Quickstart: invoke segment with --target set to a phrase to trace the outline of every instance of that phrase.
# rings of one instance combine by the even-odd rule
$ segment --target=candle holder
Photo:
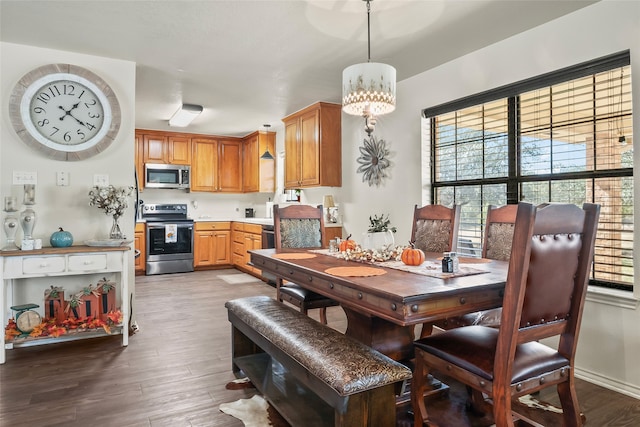
[[[27,208],[20,214],[20,222],[23,232],[23,240],[32,240],[33,238],[32,234],[36,221],[36,214],[34,210],[27,204]]]
[[[17,232],[19,221],[14,213],[17,212],[17,198],[14,196],[6,196],[4,199],[4,210],[7,214],[3,221],[3,226],[6,237],[6,245],[1,249],[6,250],[14,250],[18,247],[15,244],[15,237]]]

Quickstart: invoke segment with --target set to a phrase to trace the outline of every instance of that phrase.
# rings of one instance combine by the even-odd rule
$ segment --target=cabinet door
[[[167,163],[167,137],[152,135],[143,135],[143,142],[144,146],[143,151],[143,163],[158,163],[162,164]]]
[[[191,138],[187,137],[171,136],[168,139],[168,146],[167,153],[168,163],[172,164],[187,165],[191,165]]]
[[[215,256],[214,260],[214,264],[219,265],[224,265],[231,264],[230,235],[230,231],[219,231],[214,233],[213,240],[213,244],[215,248],[214,252]]]
[[[136,224],[136,230],[134,236],[134,246],[137,251],[139,251],[139,255],[135,259],[135,273],[144,273],[146,266],[146,255],[145,251],[146,247],[145,237],[144,224],[142,224],[142,230],[138,232],[138,224]]]
[[[191,184],[191,191],[205,191],[214,192],[217,188],[217,170],[216,168],[218,156],[218,149],[216,140],[201,138],[196,138],[192,140],[192,151]]]
[[[320,184],[320,157],[319,120],[319,109],[308,113],[300,117],[300,160],[300,178],[302,186],[314,186]]]
[[[219,143],[218,152],[219,156],[218,165],[218,191],[223,192],[242,192],[242,143],[240,140],[234,141],[228,141],[221,140]]]
[[[139,133],[135,133],[135,165],[137,178],[137,182],[139,191],[143,191],[145,179],[144,178],[144,150],[143,135]]]
[[[243,153],[243,192],[259,192],[259,157],[262,153],[259,153],[259,137],[257,133],[244,140]]]
[[[198,231],[194,233],[194,267],[213,265],[215,257],[213,241],[214,241],[214,231]]]
[[[285,123],[285,188],[290,189],[298,188],[301,184],[300,175],[300,158],[301,154],[298,137],[298,119],[293,120]]]

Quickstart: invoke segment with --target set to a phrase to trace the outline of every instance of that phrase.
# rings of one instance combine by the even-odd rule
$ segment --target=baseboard
[[[640,399],[640,387],[612,379],[593,372],[582,369],[575,368],[575,377],[616,392],[638,399]]]

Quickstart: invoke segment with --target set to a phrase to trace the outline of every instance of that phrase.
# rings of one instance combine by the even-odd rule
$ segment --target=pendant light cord
[[[370,55],[371,50],[370,45],[371,45],[370,38],[370,0],[366,0],[367,8],[367,17],[368,37],[368,62],[370,62],[370,61],[371,53]]]

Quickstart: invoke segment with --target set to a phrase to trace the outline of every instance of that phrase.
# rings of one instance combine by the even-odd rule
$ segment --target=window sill
[[[586,301],[597,303],[610,305],[627,309],[636,310],[640,302],[640,301],[632,292],[615,289],[611,289],[593,286],[589,286],[587,292]]]

